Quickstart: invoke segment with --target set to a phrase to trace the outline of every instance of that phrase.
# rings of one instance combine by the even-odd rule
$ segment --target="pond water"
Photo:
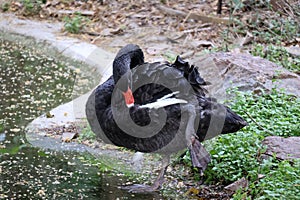
[[[116,186],[121,184],[123,180],[119,177],[99,172],[98,168],[89,164],[82,158],[88,155],[69,152],[47,151],[31,146],[26,140],[24,129],[30,121],[57,106],[70,100],[83,92],[74,88],[74,81],[79,78],[86,79],[90,81],[80,81],[84,84],[82,88],[90,88],[94,85],[92,76],[76,69],[73,63],[63,62],[59,62],[53,57],[44,55],[37,49],[29,48],[20,43],[6,41],[0,38],[0,136],[0,199],[157,199],[162,198],[157,194],[146,194],[134,195],[120,189]]]

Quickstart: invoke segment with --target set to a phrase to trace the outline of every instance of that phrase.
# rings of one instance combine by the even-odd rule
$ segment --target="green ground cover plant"
[[[269,45],[265,46],[261,44],[257,44],[255,45],[254,45],[251,51],[251,54],[255,56],[259,56],[277,64],[293,72],[300,74],[300,58],[298,57],[292,57],[287,51],[284,47]]]
[[[281,197],[292,199],[298,195],[300,191],[299,183],[300,175],[299,166],[300,160],[291,161],[279,161],[274,158],[267,160],[262,160],[260,156],[265,151],[265,147],[261,145],[261,141],[267,136],[272,135],[285,136],[283,137],[294,136],[300,136],[300,99],[274,89],[268,93],[264,92],[260,95],[235,91],[236,97],[231,103],[231,108],[241,115],[249,122],[249,126],[234,134],[224,135],[219,137],[212,141],[207,141],[212,159],[208,169],[205,172],[205,179],[207,183],[222,183],[226,185],[245,176],[250,182],[248,189],[239,191],[235,194],[234,199],[277,199]],[[257,178],[262,174],[264,178]]]
[[[84,127],[81,131],[78,138],[78,142],[80,143],[85,140],[91,141],[92,142],[96,140],[96,136],[94,132],[93,133],[90,127],[91,126],[86,126],[88,127]]]
[[[88,18],[87,18],[83,16],[79,13],[76,13],[75,15],[71,17],[67,16],[64,19],[65,24],[64,25],[65,30],[70,33],[77,34],[81,32],[88,21]]]
[[[37,15],[40,12],[42,4],[44,4],[47,2],[44,0],[22,0],[21,4],[22,2],[24,9],[24,15],[27,16]]]

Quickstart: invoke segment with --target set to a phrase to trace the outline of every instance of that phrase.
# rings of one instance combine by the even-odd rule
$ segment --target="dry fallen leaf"
[[[187,192],[186,191],[185,195],[191,195],[191,194],[195,195],[199,194],[199,190],[193,187],[192,187],[190,188],[189,188]]]
[[[248,181],[247,179],[243,177],[243,178],[240,179],[236,181],[231,184],[226,186],[226,187],[223,188],[232,192],[234,192],[241,188],[246,188],[248,185]]]
[[[62,141],[68,143],[69,141],[70,143],[72,139],[74,139],[77,134],[78,133],[68,132],[64,132],[62,135]]]

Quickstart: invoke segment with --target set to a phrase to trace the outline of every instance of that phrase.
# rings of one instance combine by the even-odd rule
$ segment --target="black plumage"
[[[209,155],[202,147],[200,142],[204,140],[215,136],[219,134],[224,134],[237,131],[248,124],[243,119],[227,107],[218,103],[210,98],[206,97],[206,91],[202,86],[207,84],[200,75],[197,68],[184,61],[178,56],[174,63],[163,62],[145,63],[142,50],[136,45],[130,44],[121,49],[117,55],[113,63],[113,75],[105,82],[97,87],[89,97],[86,108],[87,118],[91,126],[92,130],[96,133],[97,137],[107,142],[134,150],[148,153],[152,152],[161,153],[166,156],[188,146],[191,152],[192,159],[194,167],[200,167],[203,171],[209,161]],[[157,108],[146,107],[148,105],[157,101],[171,100],[178,99],[186,103],[176,103]],[[133,92],[134,104],[129,107],[124,100],[124,94],[129,87]],[[161,183],[163,177],[159,177],[152,187],[142,188],[138,188],[142,191],[157,189]],[[162,173],[168,165],[164,164]],[[166,98],[166,95],[171,95]]]

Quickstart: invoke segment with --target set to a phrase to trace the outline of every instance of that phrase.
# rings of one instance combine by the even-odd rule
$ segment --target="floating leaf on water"
[[[77,68],[73,71],[75,71],[75,73],[79,74],[81,71],[79,68]]]
[[[18,128],[14,128],[9,130],[12,132],[18,132],[22,129]]]
[[[57,184],[59,184],[61,183],[57,180],[51,183],[55,185]]]
[[[67,164],[71,166],[77,165],[75,164],[77,163],[73,163],[68,161]]]
[[[37,193],[37,195],[41,196],[45,196],[45,191],[43,190],[39,190]]]

